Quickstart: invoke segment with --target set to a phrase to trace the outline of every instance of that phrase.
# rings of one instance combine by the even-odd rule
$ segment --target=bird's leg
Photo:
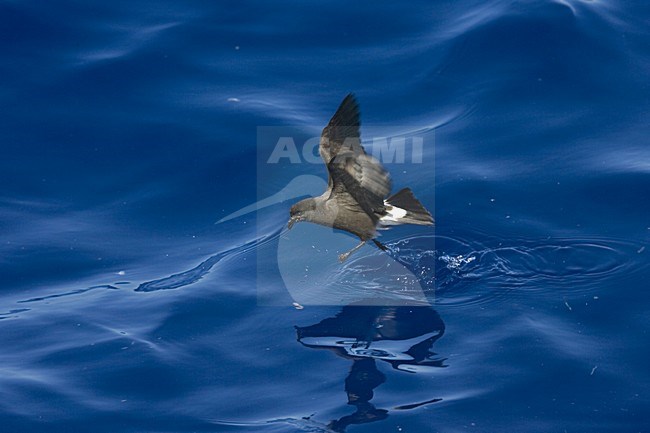
[[[349,251],[345,253],[339,255],[339,260],[341,263],[345,261],[349,256],[349,255],[363,246],[363,245],[367,242],[362,240],[360,243]]]
[[[376,246],[383,251],[388,251],[388,248],[383,244],[375,239],[372,239]]]

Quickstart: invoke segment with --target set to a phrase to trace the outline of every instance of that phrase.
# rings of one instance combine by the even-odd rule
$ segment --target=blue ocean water
[[[650,252],[650,87],[650,7],[643,1],[530,0],[374,2],[146,2],[9,1],[0,2],[0,99],[4,108],[0,123],[0,431],[5,432],[501,432],[650,432],[649,398]],[[282,201],[218,224],[213,223],[259,200],[259,126],[289,127],[308,135],[323,127],[347,92],[354,92],[361,105],[364,136],[384,125],[389,135],[412,131],[435,141],[418,164],[390,167],[395,187],[410,186],[435,215],[436,228],[401,227],[382,234],[393,258],[416,272],[429,305],[372,304],[382,287],[366,284],[359,260],[385,257],[369,246],[340,266],[334,259],[328,279],[344,282],[336,296],[364,295],[343,305],[293,304],[288,293],[269,304],[259,294],[282,292],[286,283],[267,258],[281,248],[291,200]],[[297,163],[282,174],[288,179],[309,173],[325,179],[324,167]],[[284,248],[284,261],[296,264],[306,253]],[[310,269],[297,285],[315,280],[319,269]],[[281,191],[285,184],[268,182],[268,191]]]

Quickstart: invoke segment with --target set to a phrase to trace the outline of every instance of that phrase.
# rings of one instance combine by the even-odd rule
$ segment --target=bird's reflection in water
[[[349,425],[373,422],[387,418],[389,410],[376,408],[371,402],[376,388],[386,381],[386,376],[377,367],[377,361],[384,361],[397,370],[414,373],[444,366],[444,358],[437,358],[431,350],[433,343],[443,335],[445,327],[443,321],[435,310],[429,306],[380,306],[368,305],[369,301],[363,301],[356,304],[345,306],[335,317],[327,318],[316,324],[304,327],[296,327],[298,341],[307,347],[332,350],[338,355],[353,362],[345,382],[345,389],[348,399],[348,404],[356,407],[356,412],[328,423],[328,428],[337,432],[344,432]],[[423,402],[401,405],[394,409],[411,409],[441,400],[435,398]]]

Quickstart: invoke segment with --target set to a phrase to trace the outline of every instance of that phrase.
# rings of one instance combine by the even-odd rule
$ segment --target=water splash
[[[465,257],[463,255],[453,256],[444,255],[439,258],[447,264],[447,268],[451,270],[459,270],[464,265],[473,262],[476,258],[475,256]]]
[[[550,291],[576,294],[595,292],[605,279],[614,279],[640,271],[648,267],[635,253],[640,246],[633,242],[615,239],[599,238],[530,239],[492,240],[485,244],[461,239],[441,236],[419,236],[400,240],[389,245],[393,254],[416,274],[427,289],[436,291],[436,302],[461,306],[469,303],[480,302],[492,302],[515,289],[545,293]],[[430,249],[435,243],[436,249]]]

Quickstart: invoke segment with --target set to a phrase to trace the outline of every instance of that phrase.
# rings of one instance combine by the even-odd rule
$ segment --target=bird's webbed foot
[[[341,254],[338,257],[339,261],[342,263],[355,251],[362,247],[365,243],[367,241],[361,241],[360,243],[349,251]]]

